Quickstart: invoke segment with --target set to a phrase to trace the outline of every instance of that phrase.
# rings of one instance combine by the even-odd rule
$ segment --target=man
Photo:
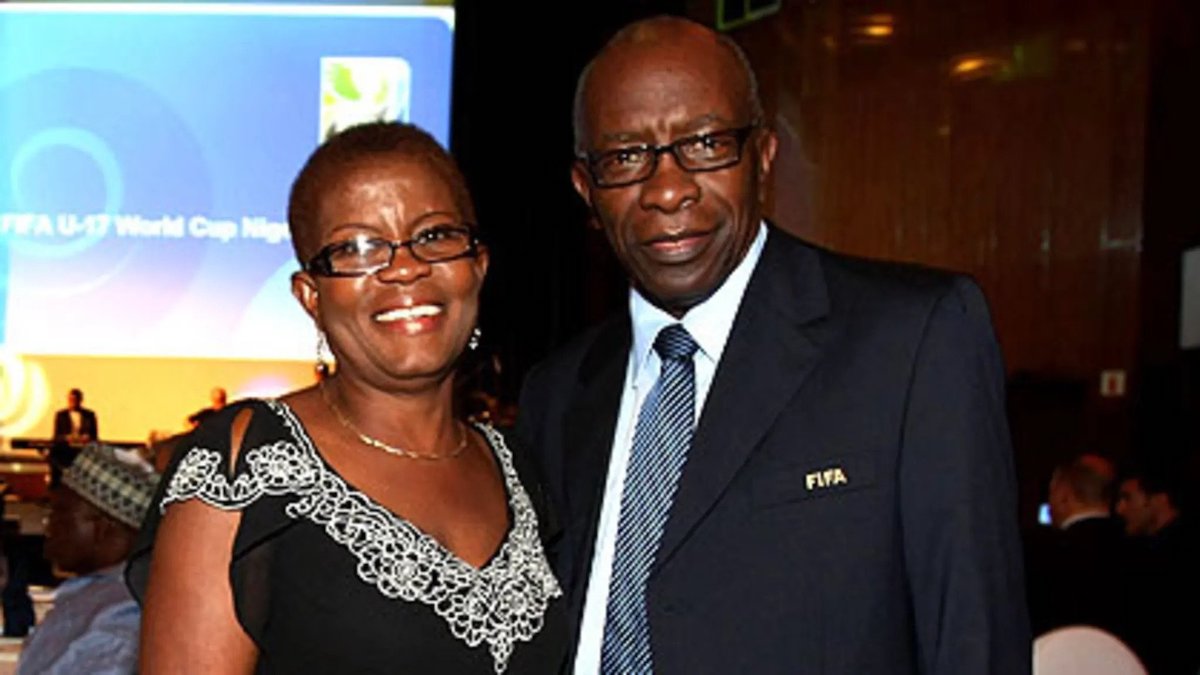
[[[594,58],[581,77],[576,98],[577,152],[571,179],[632,280],[629,309],[580,337],[529,374],[522,397],[520,433],[539,459],[562,529],[547,531],[548,547],[575,617],[578,646],[568,667],[578,673],[675,673],[972,674],[1029,672],[1031,658],[1015,512],[1014,477],[1003,407],[1003,369],[982,297],[972,282],[940,273],[850,259],[817,249],[762,222],[761,209],[777,147],[776,136],[765,126],[752,73],[734,43],[684,19],[658,18],[627,26]]]
[[[1052,528],[1033,533],[1026,550],[1029,605],[1033,634],[1038,635],[1059,627],[1080,624],[1098,627],[1125,639],[1128,613],[1123,592],[1127,570],[1120,523],[1111,516],[1115,471],[1109,459],[1093,454],[1082,454],[1060,465],[1054,470],[1049,485],[1049,501]]]
[[[1116,509],[1124,524],[1126,534],[1132,537],[1145,537],[1157,542],[1175,543],[1183,529],[1180,524],[1181,513],[1177,489],[1167,477],[1141,468],[1128,471],[1123,477],[1119,491]]]
[[[77,448],[98,438],[98,428],[96,416],[92,410],[82,407],[83,397],[82,390],[73,387],[68,393],[67,402],[67,407],[56,412],[54,423],[54,441],[68,444]]]
[[[187,419],[189,425],[193,428],[197,426],[214,413],[224,408],[227,403],[227,393],[225,389],[220,387],[215,387],[210,392],[210,406],[202,409],[190,415]]]
[[[1132,597],[1130,615],[1135,617],[1130,642],[1151,673],[1166,675],[1195,675],[1200,668],[1200,649],[1196,641],[1200,626],[1196,611],[1200,604],[1200,583],[1196,571],[1200,566],[1200,541],[1183,511],[1181,501],[1182,489],[1180,473],[1161,466],[1146,466],[1132,469],[1125,473],[1120,484],[1116,509],[1123,522],[1133,548],[1131,568],[1128,583]]]
[[[25,643],[18,666],[18,675],[68,673],[116,674],[136,671],[140,610],[123,582],[123,567],[157,482],[157,475],[134,453],[93,444],[86,446],[73,464],[64,472],[62,485],[52,491],[46,531],[46,555],[59,571],[76,575],[58,586],[53,608]]]
[[[83,393],[79,388],[73,388],[68,392],[67,407],[56,412],[55,416],[53,437],[50,451],[51,487],[58,485],[63,469],[71,464],[82,446],[98,439],[98,427],[96,415],[92,410],[82,407]]]

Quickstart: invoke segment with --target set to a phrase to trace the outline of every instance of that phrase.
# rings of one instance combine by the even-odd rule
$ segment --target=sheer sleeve
[[[210,417],[197,429],[181,440],[178,451],[167,468],[144,520],[127,568],[126,580],[135,598],[142,604],[148,582],[151,558],[160,520],[170,504],[197,499],[214,508],[240,511],[241,517],[232,550],[229,578],[238,621],[253,641],[259,645],[270,605],[269,575],[275,540],[297,522],[285,513],[286,495],[292,492],[297,466],[280,458],[292,455],[286,449],[294,449],[296,442],[268,404],[261,401],[245,401],[228,406]],[[247,408],[253,413],[237,453],[231,453],[231,438],[234,419]]]

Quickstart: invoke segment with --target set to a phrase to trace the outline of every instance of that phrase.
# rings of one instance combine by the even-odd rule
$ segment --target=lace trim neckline
[[[467,562],[435,537],[401,515],[383,505],[347,480],[317,449],[303,424],[288,404],[278,399],[264,400],[279,415],[291,434],[301,445],[306,454],[321,466],[330,478],[339,481],[345,490],[359,494],[381,513],[394,519],[398,525],[411,529],[416,536],[427,540],[446,554],[451,560],[477,572],[481,572],[500,556],[516,528],[516,489],[524,490],[512,465],[510,452],[502,457],[496,445],[507,447],[501,435],[488,425],[469,423],[469,427],[479,431],[483,436],[502,473],[508,514],[508,525],[500,544],[483,565],[478,568]]]
[[[496,673],[504,672],[516,642],[531,640],[541,629],[549,601],[563,595],[542,550],[535,513],[502,436],[489,425],[475,425],[489,444],[503,475],[510,512],[510,526],[496,553],[480,568],[474,567],[422,530],[349,484],[320,454],[289,406],[279,400],[262,401],[280,420],[290,436],[245,450],[241,456],[242,473],[231,471],[233,480],[221,470],[222,454],[200,446],[192,446],[178,466],[159,507],[195,497],[216,508],[238,511],[263,496],[294,496],[299,498],[283,506],[286,516],[310,520],[357,559],[356,574],[386,597],[428,605],[447,622],[454,636],[472,648],[487,641]]]

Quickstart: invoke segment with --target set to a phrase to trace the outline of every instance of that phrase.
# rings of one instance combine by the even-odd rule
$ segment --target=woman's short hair
[[[396,155],[425,164],[440,175],[450,188],[456,203],[465,218],[473,223],[475,219],[473,204],[464,179],[451,155],[429,134],[415,125],[397,122],[371,122],[348,128],[335,134],[315,150],[300,171],[292,186],[288,204],[287,219],[295,253],[302,264],[313,252],[314,244],[311,240],[316,229],[316,216],[323,191],[339,178],[343,172],[361,160],[387,155]]]

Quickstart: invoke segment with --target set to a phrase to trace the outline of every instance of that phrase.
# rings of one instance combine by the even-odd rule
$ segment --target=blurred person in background
[[[221,387],[214,387],[210,393],[210,405],[190,415],[187,419],[189,426],[193,428],[197,426],[214,413],[224,408],[227,404],[227,393],[225,389]]]
[[[1130,543],[1131,566],[1128,581],[1131,598],[1130,614],[1132,629],[1130,644],[1153,675],[1196,675],[1200,667],[1200,555],[1195,524],[1184,500],[1188,474],[1170,462],[1151,462],[1125,470],[1120,483],[1115,510],[1122,520]]]
[[[95,412],[82,406],[84,397],[81,389],[73,388],[68,392],[66,408],[57,411],[55,415],[53,436],[50,451],[51,487],[56,486],[60,481],[62,470],[70,465],[79,451],[85,444],[98,439],[98,424]]]
[[[1124,592],[1127,558],[1121,524],[1111,513],[1116,474],[1112,461],[1094,454],[1081,454],[1055,467],[1049,483],[1048,498],[1052,527],[1038,529],[1030,534],[1026,547],[1027,571],[1026,577],[1032,630],[1035,636],[1063,626],[1080,624],[1094,626],[1125,640],[1128,614],[1127,599]]]
[[[129,674],[136,671],[140,611],[123,578],[125,565],[159,476],[137,453],[91,443],[83,448],[73,464],[64,471],[62,483],[51,491],[51,504],[46,529],[45,555],[60,573],[74,575],[56,588],[53,607],[25,642],[18,665],[18,675],[76,674],[105,675]]]

